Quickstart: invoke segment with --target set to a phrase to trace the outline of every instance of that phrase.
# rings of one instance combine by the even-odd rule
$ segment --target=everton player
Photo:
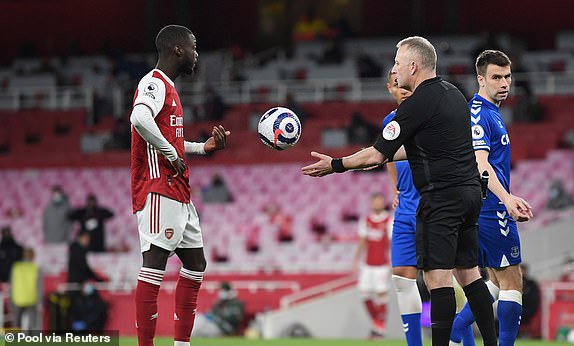
[[[470,102],[472,138],[478,166],[480,172],[487,171],[489,175],[489,193],[482,207],[478,221],[479,227],[479,265],[487,268],[491,280],[486,283],[494,301],[498,299],[499,341],[500,346],[514,345],[518,330],[522,308],[522,276],[519,266],[521,262],[520,243],[516,222],[528,221],[533,215],[530,205],[523,199],[510,193],[510,139],[499,111],[500,104],[508,97],[511,83],[511,61],[502,51],[486,50],[479,55],[476,61],[477,78],[479,85],[479,91]],[[459,332],[475,321],[470,308],[466,306],[455,319],[451,336],[451,345],[459,345],[461,338]]]
[[[170,25],[163,28],[158,34],[155,42],[159,57],[156,68],[142,78],[136,91],[130,120],[132,124],[131,169],[133,211],[137,216],[143,262],[138,277],[135,295],[136,307],[136,324],[139,346],[152,346],[157,318],[157,298],[168,258],[171,253],[177,254],[183,264],[179,274],[175,292],[174,335],[174,346],[188,346],[194,321],[197,297],[206,265],[203,249],[202,236],[197,213],[190,199],[189,172],[184,160],[184,153],[204,154],[224,148],[229,134],[222,126],[214,127],[210,138],[204,143],[185,142],[183,132],[183,109],[173,81],[182,74],[192,74],[197,61],[196,40],[191,31],[183,26]]]

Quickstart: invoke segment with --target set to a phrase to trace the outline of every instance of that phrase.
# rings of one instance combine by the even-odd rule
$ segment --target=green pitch
[[[405,346],[407,342],[400,340],[383,340],[379,341],[359,340],[343,340],[339,339],[335,340],[321,339],[285,339],[263,340],[252,340],[241,338],[216,338],[212,339],[192,339],[191,346],[285,346],[372,346],[376,345],[391,346]],[[573,345],[568,343],[556,342],[551,342],[524,340],[519,339],[516,343],[517,346],[536,346],[541,345],[564,346]],[[155,346],[173,346],[173,339],[167,338],[156,338]],[[120,338],[120,346],[137,346],[137,340],[134,338]],[[424,346],[431,346],[430,340],[425,340]],[[477,345],[482,345],[481,341],[477,339]]]

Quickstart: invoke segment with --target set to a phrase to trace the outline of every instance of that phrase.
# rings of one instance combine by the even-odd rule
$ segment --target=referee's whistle
[[[486,199],[487,197],[488,186],[489,174],[486,170],[482,172],[481,177],[481,195],[482,199]]]

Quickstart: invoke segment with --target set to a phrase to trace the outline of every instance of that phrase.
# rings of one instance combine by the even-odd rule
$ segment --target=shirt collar
[[[417,88],[423,86],[437,82],[443,81],[441,76],[437,76],[432,78],[422,81]]]
[[[496,106],[496,105],[486,99],[482,97],[477,93],[476,92],[473,99],[478,100],[480,100],[486,107],[491,108],[497,110],[500,108]]]
[[[171,86],[174,86],[174,83],[164,72],[157,68],[153,68],[155,69],[152,71],[157,71]]]

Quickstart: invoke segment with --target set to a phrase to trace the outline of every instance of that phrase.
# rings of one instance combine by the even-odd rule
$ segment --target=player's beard
[[[195,71],[196,63],[195,59],[187,55],[185,57],[185,61],[182,67],[182,74],[186,75],[191,76],[193,75]]]

